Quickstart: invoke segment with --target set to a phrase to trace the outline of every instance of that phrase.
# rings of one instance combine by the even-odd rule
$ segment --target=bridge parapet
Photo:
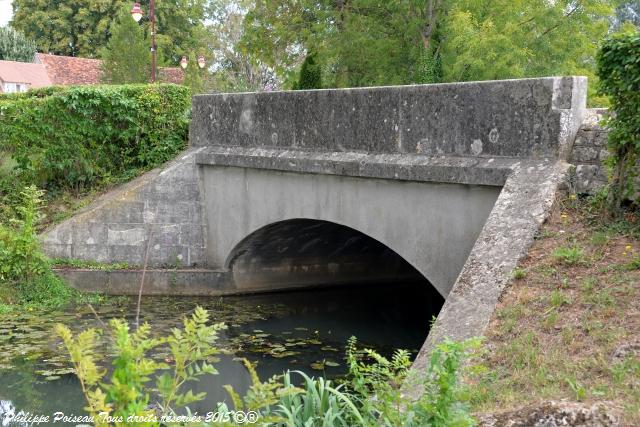
[[[586,77],[549,77],[545,78],[459,83],[369,88],[204,95],[194,97],[190,139],[193,146],[226,146],[335,152],[365,152],[371,154],[420,154],[430,156],[495,156],[541,158],[566,157],[583,117],[586,104]]]

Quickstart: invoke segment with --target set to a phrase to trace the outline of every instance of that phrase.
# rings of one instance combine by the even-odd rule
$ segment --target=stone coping
[[[541,159],[527,159],[508,157],[485,157],[443,156],[437,157],[421,155],[391,154],[370,154],[355,152],[324,152],[300,150],[283,150],[279,149],[212,146],[196,154],[196,163],[203,165],[275,170],[280,171],[304,173],[338,175],[354,177],[388,179],[422,182],[435,182],[476,185],[503,186],[514,169],[528,169],[532,171],[541,171],[553,165],[558,160],[549,158]]]

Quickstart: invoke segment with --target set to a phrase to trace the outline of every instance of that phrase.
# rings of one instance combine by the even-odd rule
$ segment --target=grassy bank
[[[606,225],[592,211],[591,203],[577,199],[573,196],[559,202],[525,259],[515,272],[511,286],[506,292],[492,320],[487,336],[486,353],[482,360],[483,374],[473,381],[475,385],[474,410],[487,412],[524,406],[545,400],[608,401],[623,412],[625,425],[640,425],[640,289],[640,219],[630,213],[625,221]]]

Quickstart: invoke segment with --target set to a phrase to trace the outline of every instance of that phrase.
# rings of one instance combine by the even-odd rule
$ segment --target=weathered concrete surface
[[[228,266],[228,258],[236,246],[248,235],[270,224],[293,219],[307,219],[327,221],[357,230],[385,245],[399,255],[420,272],[446,297],[500,192],[500,187],[478,186],[356,178],[325,174],[302,174],[254,168],[218,167],[204,167],[203,184],[208,224],[207,254],[209,266]],[[250,262],[261,263],[257,254]],[[282,258],[283,266],[290,262]]]
[[[414,368],[421,372],[428,363],[429,354],[436,344],[446,338],[458,341],[483,335],[500,297],[511,278],[511,273],[520,259],[525,256],[543,222],[547,218],[558,191],[567,185],[570,165],[563,162],[551,162],[546,165],[534,165],[523,163],[515,166],[512,175],[510,175],[469,256],[439,315],[414,363]],[[409,390],[411,394],[419,390]]]
[[[323,288],[347,284],[351,286],[356,285],[369,286],[380,281],[399,280],[402,284],[418,279],[413,274],[396,277],[374,276],[375,272],[365,271],[365,267],[370,267],[370,264],[360,264],[351,271],[351,275],[340,275],[336,282],[318,282],[314,284],[308,281],[282,280],[262,280],[258,282],[254,282],[249,286],[238,286],[229,270],[185,269],[150,269],[146,271],[142,295],[202,296],[218,296],[276,292],[286,290],[318,288]],[[95,292],[111,295],[138,295],[140,283],[142,278],[142,270],[138,269],[108,271],[87,269],[55,269],[54,272],[71,286],[76,289],[83,292]],[[324,276],[325,272],[319,272]]]
[[[586,77],[553,77],[548,78],[407,86],[330,90],[208,95],[194,96],[192,124],[190,134],[191,145],[198,146],[219,145],[338,152],[351,152],[472,156],[563,157],[567,155],[578,127],[582,122],[581,114],[586,104]]]
[[[227,272],[223,271],[196,269],[173,270],[169,269],[148,269],[145,274],[145,281],[143,289],[143,295],[213,296],[219,296],[237,292]],[[142,275],[142,270],[116,270],[110,271],[83,269],[55,269],[55,273],[73,287],[84,292],[98,292],[111,295],[138,295]]]
[[[71,218],[45,231],[41,237],[45,251],[51,258],[71,258],[109,263],[124,262],[134,265],[143,265],[148,236],[152,234],[149,256],[149,265],[191,266],[205,264],[205,224],[195,156],[199,149],[189,149],[163,167],[149,172],[129,183],[103,196]]]

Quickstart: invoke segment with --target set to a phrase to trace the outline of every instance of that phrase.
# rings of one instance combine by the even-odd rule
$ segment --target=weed
[[[632,261],[623,265],[623,269],[629,271],[640,270],[640,256],[636,256]]]
[[[575,379],[573,378],[566,378],[566,381],[570,388],[574,394],[574,396],[577,401],[581,401],[585,399],[586,395],[586,388]]]
[[[589,295],[592,293],[594,289],[597,284],[597,278],[594,277],[590,277],[583,280],[581,286],[581,290],[584,294]]]
[[[101,263],[96,261],[75,259],[69,259],[57,258],[50,261],[54,268],[67,267],[79,269],[99,270],[104,271],[124,270],[134,268],[133,266],[125,262],[117,263]]]
[[[571,302],[570,298],[562,291],[558,289],[555,289],[551,294],[550,299],[550,303],[553,307],[558,308],[566,304],[570,304]]]
[[[584,251],[580,248],[576,246],[568,247],[563,246],[557,248],[552,252],[552,256],[555,261],[567,265],[575,265],[584,262]]]
[[[558,318],[558,314],[557,310],[551,310],[543,319],[543,320],[542,324],[545,329],[549,330],[555,327],[557,323]]]
[[[609,241],[609,237],[606,232],[600,231],[596,231],[591,235],[590,239],[590,243],[595,246],[601,247],[606,245]]]
[[[527,273],[527,271],[523,269],[517,267],[513,270],[512,275],[512,277],[516,280],[520,280],[526,277]]]

